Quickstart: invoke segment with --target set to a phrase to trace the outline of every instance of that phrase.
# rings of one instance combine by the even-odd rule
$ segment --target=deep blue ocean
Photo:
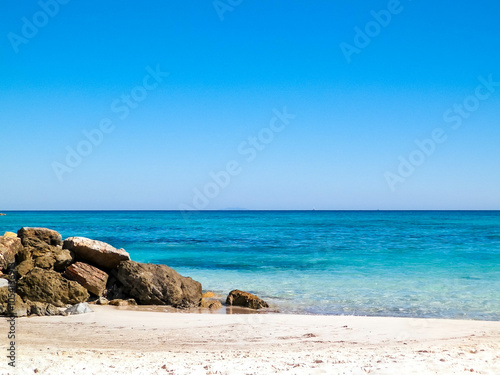
[[[232,289],[240,289],[254,293],[268,301],[274,308],[287,313],[447,318],[500,320],[500,211],[217,211],[195,212],[186,215],[173,211],[64,211],[60,212],[5,212],[8,216],[0,216],[0,230],[15,232],[23,226],[47,227],[59,231],[64,237],[82,236],[107,242],[118,248],[124,247],[135,261],[165,264],[201,282],[204,288],[224,296]]]

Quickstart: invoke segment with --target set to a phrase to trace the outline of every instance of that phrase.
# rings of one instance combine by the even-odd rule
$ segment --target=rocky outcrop
[[[123,249],[117,249],[106,243],[82,237],[70,237],[64,241],[63,248],[74,252],[76,259],[77,260],[93,264],[99,267],[110,269],[116,268],[121,261],[131,260],[129,254]]]
[[[143,264],[130,261],[130,256],[125,250],[116,248],[106,243],[81,237],[72,237],[63,242],[60,233],[49,229],[24,227],[16,233],[8,233],[0,238],[0,315],[13,314],[18,317],[29,315],[65,315],[85,312],[88,306],[81,303],[89,302],[91,292],[95,304],[111,304],[120,306],[141,304],[168,305],[179,308],[198,307],[201,302],[201,284],[187,277],[182,276],[172,269],[164,265]],[[16,294],[9,294],[9,282],[6,274],[15,264]],[[221,307],[220,301],[206,300],[202,305],[212,309]]]
[[[171,268],[165,265],[147,264],[139,263],[132,261],[123,261],[119,265],[116,271],[116,276],[118,280],[123,286],[123,291],[127,294],[135,299],[139,304],[162,305],[169,305],[182,308],[193,307],[199,307],[201,300],[202,289],[200,283],[188,277],[183,277]]]
[[[22,239],[27,238],[36,238],[41,240],[49,245],[57,246],[62,244],[62,236],[57,232],[53,230],[45,228],[27,227],[22,227],[17,233],[18,237]]]
[[[50,270],[45,270],[38,268],[34,268],[31,272],[19,280],[17,287],[17,292],[25,301],[28,300],[35,302],[43,302],[52,304],[59,307],[65,306],[67,304],[74,304],[86,301],[89,297],[87,290],[82,286],[76,282],[65,279],[61,274]]]
[[[8,237],[2,236],[0,239],[0,271],[5,270],[9,267],[9,265],[15,262],[15,258],[18,252],[22,251],[22,244],[20,239],[16,237]]]
[[[254,309],[268,308],[269,306],[265,301],[254,295],[250,293],[238,290],[232,290],[229,294],[226,300],[226,304],[230,306],[237,306],[246,307]]]
[[[71,280],[76,281],[90,292],[97,296],[101,296],[106,288],[106,284],[108,279],[108,274],[105,272],[95,267],[85,263],[80,262],[76,262],[68,267],[64,272],[64,276]]]
[[[17,234],[12,232],[8,232],[8,231],[4,233],[4,237],[17,237]]]

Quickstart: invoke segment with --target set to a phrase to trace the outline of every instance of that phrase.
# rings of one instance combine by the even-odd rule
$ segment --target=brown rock
[[[54,246],[62,244],[62,236],[57,232],[53,230],[45,228],[41,228],[23,227],[17,233],[18,237],[22,238],[37,238],[41,240],[49,245],[54,245]]]
[[[201,284],[188,277],[183,277],[171,268],[165,265],[147,264],[139,263],[132,261],[125,261],[120,264],[115,272],[118,280],[123,286],[123,292],[132,297],[140,304],[151,305],[169,305],[180,308],[197,307],[200,305],[202,291]]]
[[[201,308],[207,308],[212,310],[217,309],[219,309],[223,307],[221,302],[217,300],[213,300],[202,298],[200,305]]]
[[[35,266],[34,262],[31,258],[20,263],[15,269],[18,276],[18,277],[22,277],[29,273]]]
[[[18,264],[24,261],[32,258],[30,249],[25,247],[21,247],[23,248],[17,253],[16,258],[16,263]]]
[[[108,305],[109,303],[108,299],[105,298],[105,297],[101,297],[96,300],[96,304],[101,305]]]
[[[95,267],[85,263],[80,262],[76,262],[68,267],[65,271],[64,274],[68,279],[76,281],[90,292],[97,296],[101,296],[105,289],[108,278],[108,274],[101,270]]]
[[[46,303],[29,301],[27,304],[29,307],[30,311],[30,315],[46,316],[59,315],[59,311],[58,308],[53,305]]]
[[[12,294],[8,287],[0,287],[0,315],[6,315],[20,317],[28,315],[28,311],[29,305],[25,304],[21,298],[18,294]]]
[[[13,238],[17,237],[17,234],[12,232],[5,232],[4,235],[4,237],[15,237]]]
[[[269,306],[267,303],[258,297],[250,293],[238,290],[232,290],[229,294],[226,300],[226,304],[229,305],[246,307],[254,309],[268,308]]]
[[[82,237],[70,237],[64,241],[63,248],[73,251],[77,260],[84,261],[96,265],[96,266],[111,269],[116,268],[121,261],[130,260],[129,254],[123,249],[117,249],[106,243]]]
[[[46,313],[47,316],[50,316],[63,315],[59,309],[60,308],[58,308],[52,304],[47,304]]]
[[[215,293],[211,292],[207,292],[202,294],[202,298],[211,298],[215,297]]]
[[[111,274],[110,274],[108,279],[107,286],[106,290],[104,291],[103,296],[107,298],[108,300],[129,298],[128,297],[123,291],[123,285],[116,278],[116,277]]]
[[[118,306],[128,306],[129,304],[129,302],[125,300],[119,299],[114,299],[109,302],[109,305]]]
[[[35,302],[43,302],[50,303],[56,306],[62,307],[67,304],[75,304],[81,302],[85,302],[89,297],[87,290],[76,282],[65,279],[62,275],[54,271],[34,268],[31,272],[19,280],[17,286],[17,292],[23,299]]]
[[[0,239],[0,270],[7,270],[8,266],[15,262],[15,259],[18,252],[22,250],[22,244],[20,239],[16,237],[6,237],[2,236]]]
[[[73,256],[69,250],[65,250],[60,246],[49,245],[41,239],[34,237],[26,237],[21,240],[24,246],[23,250],[18,253],[17,259],[18,263],[22,262],[29,259],[33,259],[36,267],[47,269],[52,269],[61,272],[73,262]]]
[[[65,270],[68,266],[72,264],[74,260],[74,256],[69,250],[61,249],[56,250],[53,255],[55,260],[54,266],[54,270],[61,272]]]
[[[52,254],[42,256],[38,257],[34,260],[35,267],[38,267],[44,269],[53,269],[54,263],[55,265],[55,260],[53,256],[51,256]]]

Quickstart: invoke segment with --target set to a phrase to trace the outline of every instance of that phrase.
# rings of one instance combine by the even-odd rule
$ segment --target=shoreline
[[[310,374],[328,374],[332,373],[363,374],[413,373],[417,374],[474,372],[484,374],[500,373],[500,322],[492,321],[347,316],[303,315],[272,313],[257,314],[181,313],[174,314],[121,307],[92,305],[93,313],[79,315],[34,317],[18,319],[17,345],[18,355],[16,371],[48,374],[67,373],[72,370],[80,374],[118,373],[171,374],[261,374],[265,373]],[[1,331],[7,330],[7,319],[1,319]],[[3,359],[0,368],[10,370]]]
[[[179,309],[166,305],[143,305],[109,306],[118,310],[125,311],[136,311],[166,313],[193,314],[205,314],[228,315],[281,315],[297,316],[318,317],[348,317],[371,318],[407,319],[447,321],[460,321],[467,322],[471,321],[476,322],[485,322],[500,323],[500,320],[496,320],[455,318],[447,317],[419,317],[397,316],[381,315],[341,314],[323,314],[282,311],[272,306],[266,309],[253,309],[245,307],[225,305],[222,300],[216,299],[222,303],[222,307],[218,309],[198,308]],[[96,304],[90,304],[92,310]],[[100,307],[101,305],[96,305]]]

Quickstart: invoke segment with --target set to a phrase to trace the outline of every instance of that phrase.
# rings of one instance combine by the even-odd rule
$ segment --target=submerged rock
[[[65,279],[62,275],[54,271],[35,268],[32,271],[18,281],[17,290],[18,294],[24,299],[36,302],[44,302],[52,304],[59,307],[65,306],[67,304],[75,304],[81,302],[85,302],[89,297],[87,290],[82,286],[76,282]]]
[[[62,244],[62,237],[59,233],[54,230],[49,229],[45,228],[29,227],[23,227],[18,231],[17,236],[23,239],[28,238],[36,238],[41,240],[49,245],[57,246]]]
[[[226,304],[232,306],[230,305],[237,306],[246,307],[254,309],[268,308],[269,306],[265,301],[254,295],[250,293],[238,290],[232,290],[229,294],[226,300]]]
[[[117,249],[106,243],[82,237],[70,237],[64,241],[63,248],[74,252],[76,259],[93,264],[99,267],[110,269],[116,268],[121,261],[130,260],[129,254],[123,249]]]
[[[171,268],[165,265],[147,264],[139,263],[132,261],[125,261],[120,263],[116,271],[116,276],[122,285],[124,293],[134,298],[139,304],[152,305],[169,305],[180,308],[197,307],[200,305],[202,292],[201,284],[188,277],[183,277]]]
[[[106,288],[106,284],[108,279],[108,274],[98,268],[85,263],[80,262],[76,262],[68,267],[65,271],[64,274],[68,279],[76,281],[90,292],[97,296],[101,296]]]

